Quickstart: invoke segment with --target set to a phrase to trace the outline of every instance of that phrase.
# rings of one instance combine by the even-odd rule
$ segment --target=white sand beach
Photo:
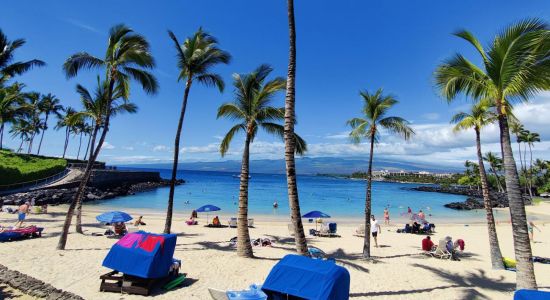
[[[343,223],[337,228],[341,238],[308,237],[308,244],[322,249],[336,258],[338,264],[347,268],[351,275],[350,299],[510,299],[515,286],[515,273],[510,271],[492,271],[490,265],[486,228],[483,224],[447,224],[438,224],[432,239],[436,240],[448,235],[466,240],[466,249],[460,261],[439,260],[422,255],[420,245],[423,236],[395,233],[400,224],[383,227],[379,240],[381,247],[372,249],[375,260],[369,263],[361,259],[362,239],[354,235],[357,224]],[[173,230],[178,236],[175,257],[183,261],[182,272],[187,273],[187,278],[183,286],[175,290],[157,293],[154,298],[165,299],[209,299],[207,288],[228,289],[242,289],[253,283],[262,283],[273,265],[286,254],[294,253],[294,241],[289,235],[286,222],[255,220],[255,228],[251,228],[251,238],[267,237],[275,241],[272,247],[254,247],[256,259],[246,259],[237,257],[234,249],[229,246],[228,240],[236,235],[236,229],[226,228],[217,229],[204,227],[203,220],[199,226],[188,226],[183,223],[187,215],[176,214]],[[106,228],[99,225],[95,219],[97,212],[85,209],[84,222],[86,235],[70,233],[66,251],[55,250],[67,206],[49,208],[49,214],[30,215],[26,224],[34,224],[45,228],[43,237],[0,244],[0,263],[11,269],[16,270],[88,299],[138,299],[143,297],[99,292],[99,275],[111,271],[101,266],[102,261],[110,248],[117,240],[91,234],[104,232]],[[536,222],[542,232],[535,231],[536,243],[532,243],[534,256],[550,257],[550,223]],[[501,222],[497,227],[503,256],[513,257],[511,226]],[[141,229],[153,232],[162,232],[165,217],[160,214],[144,214],[144,221],[148,224]],[[541,288],[550,289],[550,265],[535,263],[535,269],[538,283]],[[529,213],[535,211],[540,214],[550,214],[550,204],[543,203],[535,207],[528,208]],[[0,213],[0,224],[8,225],[14,223],[14,215]],[[315,225],[306,224],[306,230]]]

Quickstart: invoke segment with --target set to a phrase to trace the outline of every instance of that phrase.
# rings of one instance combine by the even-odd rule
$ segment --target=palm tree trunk
[[[115,81],[116,79],[111,77],[110,82],[108,96],[109,102],[108,100],[106,111],[104,129],[96,149],[90,153],[90,155],[83,178],[75,195],[69,207],[57,247],[58,250],[64,250],[66,245],[68,233],[71,223],[75,208],[78,204],[79,208],[77,218],[77,232],[82,233],[81,224],[78,224],[81,218],[81,203],[85,188],[91,176],[93,166],[103,144],[109,127],[112,101],[111,99]],[[92,144],[96,144],[94,140]]]
[[[4,122],[2,122],[2,124],[0,126],[0,150],[4,149],[2,148],[3,146],[2,147],[3,141],[4,126]]]
[[[62,158],[65,158],[66,152],[68,146],[69,138],[69,129],[67,126],[65,134],[65,141],[63,154]]]
[[[24,138],[23,139],[22,137],[21,142],[17,151],[17,153],[21,153],[19,152],[21,151],[23,146]]]
[[[294,226],[295,232],[295,241],[298,254],[303,255],[307,255],[308,251],[306,238],[304,232],[301,216],[295,166],[295,141],[294,134],[295,112],[295,84],[296,62],[296,36],[294,14],[294,0],[288,0],[287,2],[289,33],[289,61],[287,77],[285,104],[284,138],[285,144],[285,155],[287,182],[288,190],[289,204],[291,215],[291,220]]]
[[[374,145],[375,139],[374,141],[375,135],[373,131],[371,134],[370,146],[369,163],[367,175],[367,185],[365,207],[365,232],[363,248],[363,257],[367,259],[371,259],[370,248],[371,223],[371,219],[372,191],[372,170]],[[375,131],[375,129],[372,130]]]
[[[499,245],[498,240],[493,212],[493,207],[489,192],[489,187],[486,173],[483,161],[482,153],[481,149],[480,130],[476,127],[475,129],[476,135],[477,157],[478,155],[479,170],[482,188],[482,192],[486,214],[490,249],[492,268],[495,269],[504,269],[503,260]],[[498,182],[498,175],[497,180]]]
[[[504,190],[500,180],[500,178],[497,172],[496,173],[496,168],[493,166],[491,166],[491,169],[496,178],[497,186],[499,192],[504,192]]]
[[[37,154],[38,156],[40,153],[41,147],[43,139],[47,126],[48,119],[49,115],[50,114],[46,113],[45,118],[44,124],[45,124],[44,128],[42,132],[42,133],[38,147]]]
[[[79,159],[80,149],[81,151],[82,137],[83,133],[81,131],[79,141],[79,145],[77,155],[77,159],[76,157],[77,161]]]
[[[239,195],[239,205],[237,229],[237,256],[252,258],[253,256],[253,252],[250,240],[248,225],[248,199],[249,167],[249,150],[251,138],[249,133],[247,133],[243,154],[241,171]]]
[[[531,143],[528,143],[529,147],[530,155],[530,162],[528,176],[529,177],[528,184],[528,190],[531,201],[533,197],[532,191],[533,181],[532,183],[533,173],[533,163],[532,152],[532,148]]]
[[[88,151],[90,150],[91,142],[92,135],[90,134],[88,138],[88,141],[85,154],[83,160],[87,160],[86,159],[88,155]],[[95,128],[94,129],[95,131]]]
[[[523,201],[516,164],[513,155],[511,144],[507,117],[501,101],[497,101],[499,115],[500,139],[504,164],[506,189],[511,217],[514,243],[515,257],[517,262],[516,283],[516,289],[536,289],[537,287],[532,260],[532,253],[530,241],[527,229],[527,221],[524,202]]]
[[[165,226],[164,233],[168,234],[171,232],[171,228],[173,211],[173,206],[175,187],[179,156],[179,150],[181,133],[185,115],[188,98],[192,81],[192,74],[189,74],[186,84],[183,100],[182,108],[180,114],[174,145],[174,152],[173,165],[170,184],[170,188]]]

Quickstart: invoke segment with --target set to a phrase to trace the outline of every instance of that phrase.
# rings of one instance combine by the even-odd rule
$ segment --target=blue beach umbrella
[[[208,205],[210,204],[202,206],[195,210],[198,212],[206,212],[207,214],[207,218],[206,222],[208,226],[208,213],[211,212],[218,211],[222,210],[218,207],[213,205]]]
[[[301,216],[304,218],[330,218],[330,215],[327,214],[320,211],[311,211]],[[316,228],[317,231],[317,222],[315,222]]]
[[[100,222],[107,223],[112,223],[125,222],[129,221],[133,219],[130,215],[124,212],[118,211],[109,211],[111,212],[106,212],[97,216],[96,215],[96,219]]]

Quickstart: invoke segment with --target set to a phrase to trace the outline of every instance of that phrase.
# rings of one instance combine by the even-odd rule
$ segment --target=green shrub
[[[18,154],[4,150],[0,150],[0,186],[25,182],[42,179],[54,175],[63,171],[67,165],[66,159],[50,158],[34,155]]]

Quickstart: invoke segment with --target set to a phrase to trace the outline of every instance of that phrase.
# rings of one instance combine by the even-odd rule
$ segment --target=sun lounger
[[[294,226],[293,223],[290,223],[286,226],[288,226],[288,229],[290,236],[294,236],[295,232]]]
[[[440,241],[439,239],[439,243],[435,250],[434,250],[428,253],[431,255],[431,256],[442,259],[450,259],[452,258],[452,254],[448,251],[446,246],[447,242],[445,239],[441,239]]]
[[[41,234],[43,230],[43,228],[39,227],[33,225],[28,227],[16,229],[10,229],[0,232],[0,242],[11,241],[13,241],[28,238],[41,237]]]
[[[337,233],[337,223],[328,223],[330,224],[325,224],[321,225],[321,229],[320,230],[317,234],[317,236],[324,237],[339,237],[339,235]]]
[[[365,226],[366,225],[362,224],[356,229],[356,236],[359,236],[364,237],[365,233]]]
[[[254,227],[254,220],[253,218],[249,218],[248,221],[248,227]]]
[[[228,222],[229,227],[232,228],[236,228],[237,226],[237,218],[230,218],[230,220]]]

